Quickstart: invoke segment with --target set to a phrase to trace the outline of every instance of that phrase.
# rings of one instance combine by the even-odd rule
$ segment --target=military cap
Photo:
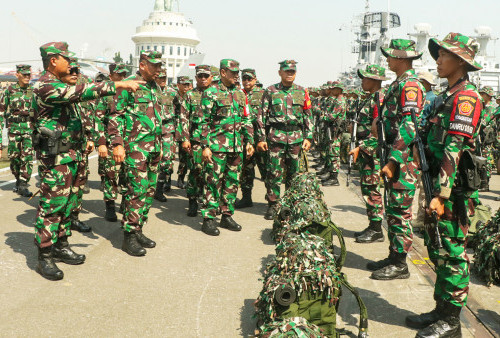
[[[191,82],[190,78],[187,76],[178,76],[177,79],[177,84],[190,84]]]
[[[242,70],[242,77],[245,76],[251,77],[252,78],[256,78],[256,73],[255,69],[254,69],[247,68]]]
[[[76,68],[80,68],[80,64],[78,63],[78,59],[75,57],[71,57],[69,58],[71,69]]]
[[[239,62],[235,60],[231,59],[224,59],[220,61],[220,69],[227,69],[234,72],[239,72]]]
[[[257,80],[256,85],[257,87],[262,88],[263,88],[263,84]]]
[[[365,70],[359,69],[358,70],[358,75],[361,79],[366,78],[383,81],[388,80],[389,80],[389,78],[385,76],[385,68],[379,65],[374,64],[370,64],[366,66]]]
[[[279,62],[280,68],[280,70],[296,70],[296,64],[299,63],[294,60],[285,60],[281,62]]]
[[[211,66],[209,65],[198,65],[195,67],[196,75],[202,74],[206,74],[210,76],[212,75]]]
[[[18,64],[20,65],[16,65],[16,71],[21,74],[31,74],[31,65],[23,64]]]
[[[158,76],[158,78],[163,78],[167,77],[166,70],[162,68]]]
[[[97,82],[98,83],[109,79],[109,77],[105,74],[100,72],[96,74],[95,78],[95,82]]]
[[[109,71],[112,73],[127,73],[128,71],[125,64],[123,63],[113,63],[109,65]]]
[[[439,53],[439,49],[442,48],[458,56],[468,64],[468,71],[476,71],[482,69],[482,66],[474,60],[475,57],[479,50],[480,46],[476,40],[470,37],[457,33],[450,32],[442,41],[435,38],[430,38],[428,45],[429,51],[432,57],[437,60]]]
[[[146,51],[142,50],[140,55],[140,59],[144,59],[153,64],[163,63],[162,62],[162,53],[158,51],[149,51],[151,50]]]
[[[415,41],[406,39],[392,39],[388,47],[380,47],[382,54],[386,57],[390,56],[394,58],[405,59],[417,59],[421,57],[423,53],[419,53],[416,49],[416,45]]]
[[[344,84],[340,83],[342,82],[336,81],[334,81],[329,84],[329,88],[334,89],[334,88],[338,88],[344,90],[345,88]]]
[[[44,58],[51,55],[61,55],[68,58],[73,56],[76,54],[74,53],[69,51],[68,48],[68,44],[65,42],[50,42],[41,46],[40,49],[41,54],[42,58]]]
[[[419,79],[428,82],[431,86],[435,86],[437,84],[434,82],[434,78],[433,74],[427,71],[422,71],[417,74]]]
[[[484,86],[486,87],[482,87],[479,91],[479,93],[484,93],[490,96],[490,97],[494,97],[495,95],[493,88],[489,86]]]

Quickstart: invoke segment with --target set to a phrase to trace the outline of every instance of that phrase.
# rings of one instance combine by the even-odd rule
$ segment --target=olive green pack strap
[[[341,251],[340,255],[336,260],[336,268],[338,272],[340,272],[344,264],[347,252],[346,247],[345,241],[341,230],[330,220],[327,220],[329,221],[321,224],[324,226],[330,228],[335,232],[339,241]]]
[[[358,338],[364,338],[368,337],[368,318],[367,309],[357,290],[348,282],[344,274],[340,273],[340,282],[353,294],[357,301],[360,309],[360,320]]]
[[[302,173],[309,172],[309,165],[308,158],[306,152],[302,149],[300,150],[299,167],[299,172]]]

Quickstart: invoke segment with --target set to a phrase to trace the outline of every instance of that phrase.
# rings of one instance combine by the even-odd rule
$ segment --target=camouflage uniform
[[[8,154],[10,161],[10,168],[16,180],[16,191],[22,193],[28,197],[32,195],[26,188],[31,177],[33,166],[33,146],[32,142],[33,130],[33,126],[30,119],[31,103],[33,89],[30,84],[25,88],[21,88],[19,83],[8,86],[0,97],[0,132],[5,119],[8,132],[9,143],[8,148]],[[27,65],[17,65],[17,72],[21,74],[31,74],[31,66]],[[19,191],[20,186],[23,191]],[[0,139],[0,148],[2,142]]]
[[[204,203],[202,213],[204,219],[215,219],[219,208],[223,216],[231,216],[234,212],[234,204],[238,188],[241,169],[246,144],[253,141],[253,130],[249,115],[248,103],[244,92],[235,87],[227,88],[222,81],[217,85],[209,87],[203,94],[201,102],[201,108],[204,116],[201,127],[201,141],[203,149],[208,148],[212,151],[212,163],[206,163],[204,170],[206,187]],[[221,67],[234,72],[239,70],[239,62],[225,58],[221,63]]]
[[[256,137],[259,142],[268,142],[268,150],[267,194],[266,198],[270,206],[276,205],[280,197],[280,187],[285,176],[285,186],[289,185],[292,178],[299,170],[299,157],[302,150],[303,141],[307,139],[312,142],[312,128],[311,101],[307,90],[296,84],[286,88],[281,82],[267,88],[263,94],[262,107],[257,117],[257,124]],[[285,60],[280,63],[280,70],[296,69],[296,62],[292,60]]]
[[[497,130],[496,126],[495,105],[494,101],[490,100],[485,106],[482,112],[480,131],[480,141],[478,140],[481,144],[478,144],[478,148],[482,151],[480,155],[486,159],[486,177],[484,177],[481,188],[487,192],[489,189],[489,182],[494,162],[494,158],[493,154],[494,150],[494,144],[496,141],[496,134]],[[494,96],[493,89],[490,87],[484,87],[478,92],[488,94],[492,99]]]
[[[177,101],[175,109],[176,117],[176,127],[177,131],[175,139],[177,141],[178,145],[179,164],[177,172],[178,176],[178,187],[182,189],[185,187],[184,183],[184,179],[188,169],[189,155],[181,146],[180,137],[180,115],[182,102],[184,101],[186,96],[181,97],[180,93],[177,91],[176,101]],[[191,82],[190,78],[186,76],[180,76],[177,80],[177,84],[190,84]]]

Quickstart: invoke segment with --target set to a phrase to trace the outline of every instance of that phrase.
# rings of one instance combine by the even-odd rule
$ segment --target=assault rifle
[[[358,121],[360,110],[361,109],[358,109],[359,104],[359,100],[357,100],[355,106],[355,112],[354,117],[352,121],[352,128],[351,132],[350,149],[352,150],[356,147],[357,139],[357,133]],[[348,188],[349,184],[352,167],[354,160],[354,155],[350,155],[349,158],[348,164],[348,168],[346,181],[346,185]]]
[[[380,102],[380,96],[379,92],[376,92],[374,98],[376,104],[378,108],[377,128],[378,140],[378,154],[379,156],[381,169],[385,167],[387,158],[387,144],[385,135],[385,131],[383,115],[383,108],[385,104],[385,100],[381,105]],[[383,175],[384,189],[384,208],[386,208],[388,204],[388,183],[387,178]]]
[[[415,128],[415,138],[414,140],[417,147],[420,167],[422,172],[421,177],[423,187],[425,195],[426,205],[428,208],[433,197],[432,192],[432,182],[429,171],[430,168],[426,158],[425,150],[424,145],[419,132],[416,116],[416,109],[411,107],[411,118]],[[441,249],[442,247],[441,235],[438,226],[438,216],[436,211],[433,211],[431,217],[432,215],[432,226],[434,227],[436,235],[436,240],[438,248]]]

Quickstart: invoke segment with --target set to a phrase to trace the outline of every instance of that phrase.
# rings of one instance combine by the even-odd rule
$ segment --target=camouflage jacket
[[[175,134],[174,138],[176,142],[181,142],[182,127],[181,122],[181,112],[182,106],[184,102],[187,98],[187,92],[182,96],[181,96],[178,91],[174,99],[174,130]]]
[[[250,119],[252,123],[254,130],[258,129],[257,119],[262,102],[262,98],[264,93],[264,90],[256,86],[248,93],[244,90],[243,90],[247,96],[248,103],[250,110]],[[255,143],[259,142],[257,141],[259,140],[255,139]],[[265,121],[262,122],[265,124]]]
[[[40,128],[46,128],[51,131],[62,131],[60,143],[72,146],[69,150],[54,157],[49,155],[47,149],[41,146],[38,152],[38,158],[47,165],[65,164],[74,161],[81,161],[85,138],[84,135],[84,127],[82,121],[82,113],[79,109],[75,109],[77,103],[115,94],[116,90],[115,86],[113,82],[104,82],[97,84],[93,84],[85,83],[74,86],[68,85],[62,82],[50,72],[44,72],[36,84],[33,90],[34,94],[32,102],[33,108],[34,127],[38,134],[41,134]]]
[[[16,83],[6,88],[6,89],[0,97],[0,131],[5,119],[6,124],[9,134],[32,134],[33,130],[32,122],[30,118],[30,113],[32,109],[31,104],[33,89],[30,84],[25,88],[21,88],[18,83]]]
[[[97,102],[95,112],[95,130],[97,133],[97,141],[96,139],[97,146],[104,145],[109,146],[111,145],[111,141],[107,130],[111,114],[111,112],[115,110],[115,106],[117,97],[116,95],[102,98]],[[121,125],[119,130],[123,131],[123,126]],[[118,122],[123,125],[121,118]]]
[[[201,143],[201,127],[204,120],[204,116],[201,105],[202,96],[206,89],[201,89],[197,87],[187,93],[186,96],[181,105],[180,116],[180,141],[183,142],[188,141]]]
[[[305,139],[312,140],[312,132],[313,130],[311,108],[311,101],[307,90],[302,87],[295,84],[286,89],[281,82],[267,88],[263,95],[262,102],[262,106],[257,119],[257,140],[260,142],[268,140],[272,142],[290,144],[301,143]]]
[[[96,116],[95,115],[96,106],[99,100],[97,99],[82,102],[77,104],[78,108],[81,112],[82,120],[83,128],[84,126],[85,141],[97,141],[99,135],[95,125]],[[76,85],[89,84],[93,83],[91,79],[85,75],[81,74],[78,79]]]
[[[201,101],[201,107],[204,117],[201,123],[201,128],[202,133],[201,142],[203,147],[208,147],[214,152],[244,152],[244,144],[253,142],[253,128],[250,120],[248,104],[246,96],[243,91],[234,87],[229,89],[221,81],[218,85],[209,87],[203,94]]]
[[[383,92],[379,89],[379,102],[376,102],[375,99],[376,93],[371,94],[364,100],[359,103],[358,107],[359,113],[358,117],[357,138],[361,145],[362,149],[364,144],[363,140],[368,140],[371,132],[372,125],[374,120],[378,115],[378,111],[381,104],[384,98]],[[377,145],[378,141],[375,137],[370,140],[376,142],[371,145],[374,149]]]
[[[123,145],[127,153],[138,151],[143,152],[161,152],[162,122],[162,109],[159,101],[158,94],[159,88],[155,82],[149,82],[144,84],[134,93],[125,90],[121,90],[117,93],[117,97],[115,109],[111,114],[108,126],[108,131],[111,141],[112,146]],[[143,80],[141,75],[138,73],[129,77],[128,80]]]
[[[347,100],[343,95],[338,97],[331,97],[327,104],[325,114],[325,118],[327,122],[341,121],[345,119],[347,108]]]
[[[464,150],[473,147],[474,141],[480,121],[483,102],[474,84],[464,80],[450,88],[439,94],[435,101],[435,105],[429,117],[429,122],[425,136],[429,150],[428,154],[429,158],[429,166],[437,170],[430,170],[435,181],[434,194],[443,198],[448,199],[454,186],[456,176],[460,157]]]
[[[170,87],[166,86],[164,90],[158,89],[158,99],[161,106],[162,128],[162,134],[174,133],[176,128],[177,122],[177,117],[176,108],[179,104],[179,100],[178,95],[176,91]]]

